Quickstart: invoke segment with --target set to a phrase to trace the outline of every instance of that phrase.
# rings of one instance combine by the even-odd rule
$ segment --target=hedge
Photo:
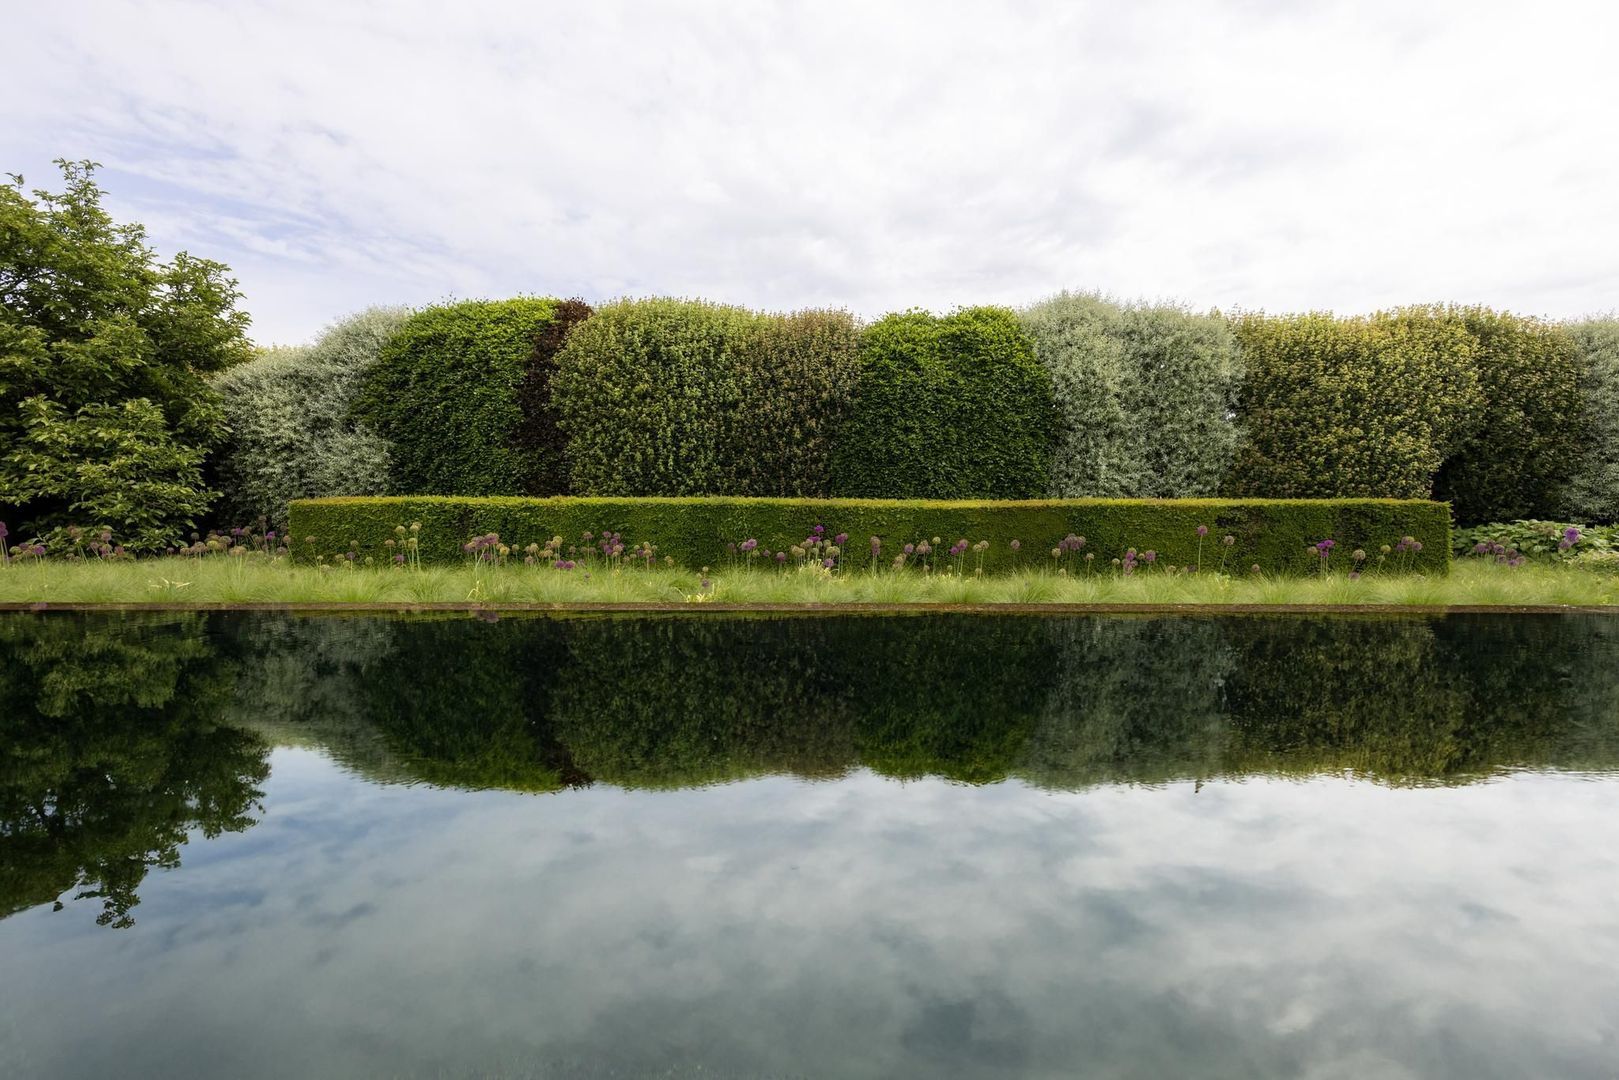
[[[572,490],[567,462],[567,441],[559,425],[560,416],[553,397],[553,380],[557,367],[556,358],[574,328],[594,314],[592,307],[582,299],[571,298],[557,303],[551,320],[535,334],[528,364],[517,390],[520,419],[511,439],[512,444],[527,460],[531,471],[523,484],[523,494],[546,496],[567,494]]]
[[[741,370],[745,348],[763,316],[742,308],[685,300],[659,298],[606,304],[576,328],[557,356],[552,386],[559,427],[566,436],[572,490],[590,495],[696,495],[722,491],[728,474],[727,436],[743,398]]]
[[[857,377],[857,327],[849,312],[810,310],[780,316],[700,301],[658,298],[608,304],[579,326],[558,354],[551,389],[558,430],[565,435],[572,491],[592,495],[684,496],[709,494],[818,496],[828,494],[831,440],[845,414]]]
[[[1021,324],[1034,343],[1039,361],[1051,373],[1060,420],[1049,493],[1055,497],[1200,497],[1216,495],[1229,467],[1241,429],[1232,420],[1242,369],[1241,356],[1227,320],[1217,315],[1200,315],[1176,306],[1118,305],[1096,295],[1061,293],[1020,312]]]
[[[290,499],[350,495],[377,495],[387,493],[390,446],[367,424],[355,422],[350,414],[355,397],[386,343],[408,318],[403,308],[372,308],[336,323],[310,347],[266,350],[254,360],[221,373],[212,380],[221,397],[229,435],[212,463],[223,497],[218,515],[233,526],[252,523],[261,516],[284,525]]]
[[[1619,523],[1619,318],[1605,318],[1566,325],[1566,329],[1575,344],[1581,376],[1585,413],[1589,427],[1586,445],[1570,467],[1570,480],[1565,493],[1564,516],[1581,521]]]
[[[852,314],[842,310],[809,310],[762,318],[755,325],[741,354],[740,406],[733,414],[724,455],[727,477],[723,494],[743,496],[819,497],[830,496],[833,440],[848,412],[859,376],[859,330]]]
[[[886,565],[904,543],[939,538],[943,547],[959,539],[990,541],[984,564],[986,571],[1053,564],[1051,550],[1070,535],[1085,537],[1084,551],[1063,555],[1063,565],[1083,573],[1083,554],[1094,554],[1093,568],[1107,568],[1129,548],[1158,551],[1161,563],[1190,566],[1199,560],[1198,526],[1209,528],[1201,548],[1201,564],[1240,572],[1255,563],[1271,573],[1310,571],[1318,564],[1306,547],[1325,539],[1334,540],[1334,566],[1347,566],[1350,552],[1363,548],[1375,564],[1380,548],[1410,535],[1423,545],[1419,553],[1391,556],[1400,566],[1431,573],[1448,572],[1450,545],[1450,509],[1441,503],[1391,500],[1176,500],[959,501],[835,500],[738,498],[519,498],[383,497],[294,501],[289,532],[298,559],[355,554],[380,560],[392,554],[396,526],[420,522],[419,545],[424,561],[456,561],[470,536],[495,533],[515,548],[560,535],[573,542],[584,533],[620,533],[628,548],[645,541],[683,566],[724,565],[728,544],[757,539],[760,547],[780,551],[804,540],[816,524],[830,536],[847,532],[846,566],[871,566],[870,536],[880,537],[879,565]],[[1228,534],[1235,539],[1229,550],[1220,541]]]
[[[1010,309],[974,306],[942,317],[919,311],[888,315],[865,329],[860,342],[860,376],[850,414],[835,439],[832,464],[832,492],[839,497],[931,498],[1034,498],[1048,493],[1057,418],[1050,375],[1035,358],[1033,345]]]
[[[1477,343],[1458,320],[1436,320],[1421,311],[1385,312],[1362,318],[1338,318],[1325,313],[1280,317],[1249,314],[1233,322],[1247,368],[1238,413],[1246,431],[1224,491],[1230,496],[1428,498],[1438,469],[1473,430],[1485,406],[1475,359]]]
[[[1587,443],[1579,356],[1574,341],[1562,327],[1538,319],[1497,312],[1483,307],[1408,308],[1410,314],[1460,326],[1475,342],[1474,360],[1482,398],[1480,414],[1460,445],[1455,448],[1436,476],[1432,497],[1451,503],[1457,520],[1465,524],[1555,515],[1564,504],[1564,489]]]
[[[558,302],[548,299],[516,299],[497,302],[475,301],[425,309],[413,315],[387,343],[355,403],[355,417],[371,425],[393,445],[390,487],[393,492],[477,495],[526,493],[547,470],[543,449],[518,444],[524,418],[518,395],[534,356],[537,339],[554,320]]]

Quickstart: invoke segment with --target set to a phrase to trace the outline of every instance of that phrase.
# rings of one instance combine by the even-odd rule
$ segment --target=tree
[[[235,307],[242,296],[226,266],[181,252],[168,262],[158,262],[139,223],[117,224],[103,208],[93,162],[60,160],[63,190],[25,192],[19,175],[0,185],[0,508],[23,517],[25,529],[39,534],[71,524],[112,527],[131,548],[157,548],[173,542],[208,504],[200,462],[224,431],[218,398],[205,377],[251,357],[247,315]],[[129,477],[146,470],[145,461],[158,470],[138,499],[129,497]]]

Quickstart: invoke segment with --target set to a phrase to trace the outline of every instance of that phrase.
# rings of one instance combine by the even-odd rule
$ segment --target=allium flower
[[[823,560],[821,565],[826,569],[832,569],[835,564],[834,560],[831,558],[827,558]]]
[[[823,525],[818,524],[812,527],[811,532],[817,536],[819,536],[824,533],[825,529]]]
[[[1362,549],[1356,548],[1351,554],[1352,559],[1357,563],[1363,562],[1367,557],[1367,553]]]
[[[902,548],[904,554],[908,556],[915,552],[915,545],[907,543]]]
[[[1351,571],[1348,575],[1348,580],[1355,581],[1360,580],[1361,574],[1357,571]]]
[[[393,558],[394,563],[398,565],[403,565],[406,560],[406,556],[403,554],[395,554]],[[527,561],[531,563],[533,562],[533,558],[529,557]]]
[[[847,533],[839,533],[834,538],[834,544],[840,547],[844,546],[847,544],[849,537]]]
[[[1235,541],[1234,535],[1228,534],[1222,538],[1222,544],[1229,547],[1234,545]]]
[[[1021,542],[1017,539],[1012,539],[1009,544],[1010,549],[1014,552],[1018,552],[1021,548]]]
[[[1261,571],[1261,567],[1257,564],[1253,564],[1251,567],[1251,572],[1254,574],[1259,574]]]
[[[786,552],[778,552],[776,555],[776,560],[779,564],[786,563],[788,556]]]
[[[1209,529],[1207,525],[1200,525],[1196,527],[1196,535],[1200,538],[1207,536]]]
[[[1147,550],[1141,554],[1142,560],[1150,564],[1155,563],[1157,556],[1157,552],[1154,550]]]
[[[6,538],[9,534],[6,524],[2,521],[0,521],[0,539]]]
[[[758,540],[750,538],[743,541],[740,546],[740,550],[746,553],[750,553],[758,547]]]

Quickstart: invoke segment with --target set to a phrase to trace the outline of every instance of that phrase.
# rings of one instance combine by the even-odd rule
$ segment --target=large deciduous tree
[[[155,549],[174,543],[210,503],[200,466],[224,428],[218,397],[205,377],[251,357],[247,315],[236,307],[242,296],[226,265],[180,253],[167,263],[157,260],[139,223],[118,224],[103,208],[93,161],[60,161],[62,191],[26,190],[20,175],[0,184],[0,512],[21,519],[24,531],[41,534],[73,524],[110,528],[132,549]]]

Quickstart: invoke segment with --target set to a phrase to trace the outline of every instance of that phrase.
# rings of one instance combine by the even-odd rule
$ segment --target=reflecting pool
[[[0,615],[0,1077],[1607,1077],[1619,1061],[1619,619],[1595,616],[1293,617],[376,617],[207,614],[123,616]]]

